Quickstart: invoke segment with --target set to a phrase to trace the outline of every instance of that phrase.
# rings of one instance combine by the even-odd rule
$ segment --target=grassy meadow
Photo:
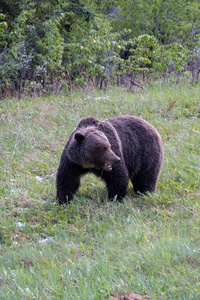
[[[111,88],[105,93],[95,90],[77,91],[40,98],[10,99],[0,102],[1,141],[0,150],[1,167],[0,173],[0,299],[10,300],[17,299],[79,299],[83,300],[96,299],[109,299],[110,293],[118,293],[148,295],[151,300],[169,299],[194,300],[200,299],[200,86],[180,85],[175,86],[165,85],[148,86],[147,92],[136,91],[132,93],[123,88]],[[157,128],[162,138],[164,147],[164,161],[156,193],[144,196],[135,196],[130,183],[127,196],[122,204],[108,201],[105,184],[91,174],[83,178],[81,187],[70,205],[59,207],[55,199],[55,177],[62,150],[69,136],[82,116],[94,116],[102,120],[120,114],[128,114],[143,118]]]

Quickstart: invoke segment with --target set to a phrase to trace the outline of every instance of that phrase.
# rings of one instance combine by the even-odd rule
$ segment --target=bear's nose
[[[120,160],[120,158],[118,157],[115,158],[115,163],[119,162]]]

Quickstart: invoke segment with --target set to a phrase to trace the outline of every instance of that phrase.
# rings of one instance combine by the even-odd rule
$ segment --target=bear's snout
[[[105,162],[104,167],[105,170],[107,171],[111,171],[112,170],[112,166],[121,160],[120,159],[118,156],[115,156],[115,158],[109,161]]]
[[[120,160],[120,158],[118,157],[115,158],[115,163],[119,162]]]
[[[113,165],[119,162],[120,161],[120,157],[119,157],[115,154],[113,152],[114,156],[110,158],[109,162],[112,166]]]

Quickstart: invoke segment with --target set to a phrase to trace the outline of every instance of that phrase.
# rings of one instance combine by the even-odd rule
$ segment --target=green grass
[[[152,299],[167,299],[196,300],[200,298],[200,163],[200,86],[157,86],[149,87],[147,93],[131,93],[119,88],[112,88],[105,94],[100,91],[77,91],[72,93],[55,95],[44,98],[28,98],[21,100],[11,99],[0,103],[1,115],[1,123],[0,216],[0,299],[106,299],[107,295],[115,292],[134,293],[142,295],[147,294]],[[81,188],[69,206],[57,207],[55,200],[55,177],[62,150],[67,140],[80,118],[92,115],[102,120],[118,114],[130,114],[143,118],[156,127],[162,136],[164,147],[164,161],[156,194],[136,197],[130,185],[123,204],[108,201],[104,183],[90,175],[83,178]]]

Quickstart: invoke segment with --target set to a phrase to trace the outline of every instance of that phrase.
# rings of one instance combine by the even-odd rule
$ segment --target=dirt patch
[[[149,296],[145,295],[141,296],[142,295],[135,294],[132,292],[126,295],[122,293],[113,293],[108,296],[107,295],[107,300],[150,300]]]

